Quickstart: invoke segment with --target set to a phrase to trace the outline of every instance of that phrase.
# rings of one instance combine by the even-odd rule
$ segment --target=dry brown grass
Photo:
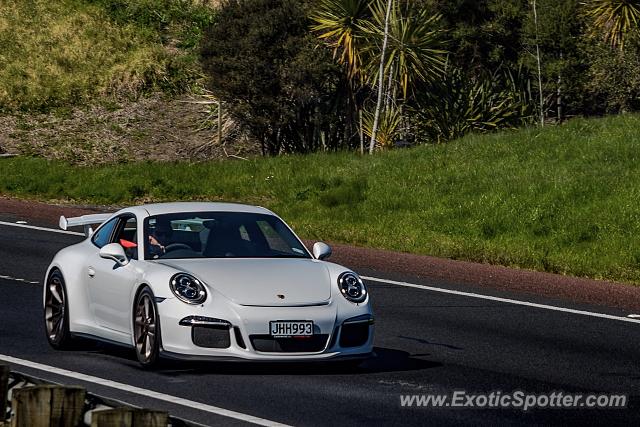
[[[193,101],[199,98],[186,97],[171,101],[158,95],[133,102],[78,108],[46,114],[14,115],[0,116],[0,150],[18,154],[60,160],[82,165],[116,163],[129,161],[160,160],[170,161],[179,160],[199,161],[233,156],[251,157],[259,153],[254,144],[235,134],[229,134],[226,127],[223,145],[218,144],[215,122],[211,122],[211,112],[207,105]]]

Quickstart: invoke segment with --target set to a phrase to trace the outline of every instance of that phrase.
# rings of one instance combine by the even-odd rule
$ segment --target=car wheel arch
[[[65,292],[67,295],[67,307],[64,309],[69,313],[71,312],[70,307],[70,301],[68,298],[68,292],[69,294],[67,283],[64,272],[63,272],[61,267],[57,265],[50,266],[50,268],[45,277],[46,278],[44,283],[43,290],[43,308],[46,303],[46,294],[48,283],[54,273],[58,272],[62,278],[63,283],[65,288]]]
[[[49,281],[52,275],[56,272],[58,272],[62,277],[66,284],[65,275],[63,272],[61,267],[57,265],[52,265],[49,269],[46,275],[46,281],[45,283]]]
[[[50,268],[45,277],[45,282],[43,286],[43,315],[45,318],[45,329],[47,333],[49,344],[58,350],[63,349],[71,349],[74,345],[74,340],[70,320],[71,318],[70,301],[67,283],[62,269],[55,265]],[[46,324],[47,310],[48,303],[47,300],[47,295],[50,290],[50,282],[55,275],[59,276],[60,283],[61,287],[60,292],[62,295],[63,322],[62,331],[56,333],[56,338],[51,338],[49,329]],[[58,333],[63,333],[63,338],[57,336]]]
[[[131,300],[130,310],[131,326],[132,337],[133,335],[133,327],[135,310],[136,306],[136,302],[140,294],[145,288],[149,288],[149,289],[153,295],[153,291],[152,287],[148,284],[144,282],[143,282],[139,284],[138,284],[133,294],[133,298]]]
[[[148,364],[142,364],[145,369],[156,367],[163,351],[162,344],[162,332],[160,316],[157,307],[156,297],[152,287],[148,284],[143,282],[137,286],[132,303],[130,320],[131,318],[131,343],[134,349],[137,353],[136,342],[135,320],[136,312],[136,307],[141,294],[147,291],[151,298],[151,304],[153,305],[156,318],[156,342],[157,354],[152,362]]]
[[[142,282],[137,286],[135,291],[134,296],[131,301],[130,324],[131,330],[130,334],[132,343],[135,346],[134,338],[135,316],[136,303],[141,292],[145,289],[149,289],[155,300],[155,294],[152,286],[145,282]],[[159,329],[158,339],[161,347],[162,343],[161,329]],[[158,318],[158,325],[160,322],[160,317],[159,313],[157,309],[157,302],[153,301],[156,306],[156,311]]]

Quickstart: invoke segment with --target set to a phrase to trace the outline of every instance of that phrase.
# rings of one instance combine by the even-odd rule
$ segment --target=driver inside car
[[[171,243],[171,237],[173,233],[173,230],[169,222],[157,222],[154,229],[149,236],[149,252],[152,257],[156,258],[166,252],[166,246]]]

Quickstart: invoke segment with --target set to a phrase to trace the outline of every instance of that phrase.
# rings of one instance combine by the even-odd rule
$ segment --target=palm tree
[[[334,51],[334,57],[346,68],[349,79],[355,79],[360,76],[362,69],[362,52],[367,42],[363,30],[363,24],[370,18],[371,12],[369,6],[372,0],[321,0],[311,18],[315,23],[311,30],[321,39],[327,41]]]
[[[326,41],[333,49],[335,58],[344,66],[351,85],[350,99],[364,85],[376,90],[378,94],[371,133],[370,153],[375,144],[383,93],[387,93],[386,109],[395,104],[396,89],[400,89],[404,101],[418,82],[430,82],[442,74],[446,52],[442,50],[437,27],[438,15],[430,16],[425,8],[415,7],[412,2],[393,0],[320,0],[311,18],[315,23],[312,29],[319,38]],[[362,110],[361,102],[352,102],[356,113]]]
[[[364,80],[362,62],[363,64],[362,53],[367,42],[362,26],[371,16],[370,3],[374,0],[320,0],[311,16],[311,20],[316,24],[311,28],[320,40],[324,40],[333,50],[334,58],[346,69],[346,83],[347,103],[345,135],[346,139],[351,138],[356,117],[360,117],[362,123],[362,101],[357,95],[361,88]],[[360,132],[355,132],[360,135],[360,147],[364,144],[361,127]]]
[[[633,32],[638,32],[640,21],[640,0],[591,0],[584,3],[585,11],[586,16],[592,20],[593,27],[591,31],[592,35],[599,35],[614,48],[618,48],[623,50],[626,39],[629,34]]]
[[[385,55],[387,47],[389,34],[389,27],[390,15],[392,7],[392,0],[387,0],[384,16],[383,42],[379,61],[378,90],[377,103],[374,115],[374,119],[370,136],[369,154],[373,154],[376,141],[376,135],[379,121],[380,111],[382,99],[384,79],[384,73]],[[381,6],[381,2],[379,2],[377,6]]]
[[[442,49],[442,44],[438,27],[439,15],[429,15],[428,9],[412,7],[411,3],[401,4],[395,2],[390,11],[389,24],[389,41],[386,54],[383,74],[393,76],[390,80],[399,86],[405,100],[409,90],[415,86],[417,82],[431,82],[443,74],[446,51]],[[370,38],[380,40],[384,35],[382,31],[385,21],[385,6],[381,0],[372,5],[373,18],[365,27]],[[378,79],[378,72],[372,67],[367,74],[372,82]],[[364,53],[375,56],[375,44],[370,44]]]
[[[379,43],[374,42],[382,38],[382,49],[378,60],[379,70],[375,70],[376,61],[368,61],[369,67],[367,74],[372,85],[378,82],[378,96],[371,136],[369,152],[373,152],[380,113],[383,85],[388,75],[386,111],[395,108],[396,96],[396,87],[401,87],[403,100],[407,99],[408,91],[416,86],[416,82],[430,82],[443,73],[446,52],[440,48],[441,44],[436,24],[441,17],[437,15],[429,16],[427,9],[412,7],[412,3],[406,3],[404,7],[397,2],[378,0],[372,7],[373,19],[365,24],[370,39],[374,41],[370,44],[365,52],[370,58],[376,58]],[[400,117],[403,112],[400,107]]]

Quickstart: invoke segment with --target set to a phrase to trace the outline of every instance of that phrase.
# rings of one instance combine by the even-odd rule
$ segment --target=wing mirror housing
[[[102,247],[99,252],[100,257],[105,259],[109,259],[115,261],[118,265],[123,266],[127,265],[129,262],[124,249],[120,244],[116,243],[111,243]]]
[[[313,254],[315,258],[319,260],[323,260],[328,258],[332,255],[332,251],[331,247],[323,242],[316,242],[313,247]]]

